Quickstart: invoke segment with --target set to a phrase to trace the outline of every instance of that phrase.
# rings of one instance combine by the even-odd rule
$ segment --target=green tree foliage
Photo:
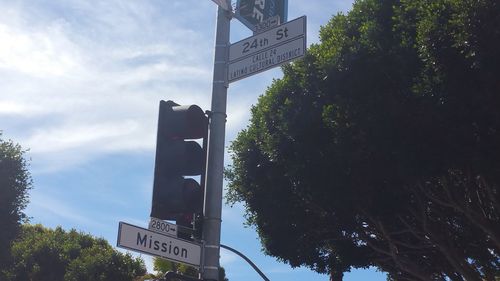
[[[320,43],[312,46],[304,59],[284,68],[284,77],[274,82],[253,108],[250,124],[231,145],[233,163],[226,173],[229,183],[228,202],[245,202],[249,223],[256,225],[266,252],[294,266],[306,265],[319,272],[330,274],[332,280],[341,280],[343,273],[353,268],[375,266],[387,272],[392,280],[493,280],[500,272],[500,86],[500,2],[495,0],[358,0],[347,15],[337,14],[320,31]]]
[[[173,262],[163,259],[155,257],[153,260],[153,269],[158,272],[159,277],[163,276],[166,273],[170,271],[180,273],[192,277],[198,278],[198,271],[196,268],[183,264]],[[225,270],[222,266],[219,271],[219,281],[228,281],[225,274]]]
[[[54,229],[49,229],[39,225],[29,225],[25,224],[22,228],[21,236],[14,243],[12,249],[14,264],[7,272],[8,276],[7,280],[55,281],[60,280],[70,281],[123,280],[131,280],[146,273],[144,262],[138,258],[134,258],[128,254],[122,254],[111,247],[105,239],[97,238],[72,230],[68,232],[58,227]]]
[[[32,186],[32,180],[29,172],[27,168],[28,164],[24,156],[24,150],[18,145],[9,140],[7,141],[1,138],[2,135],[0,131],[0,220],[1,224],[0,231],[0,279],[3,279],[1,271],[9,266],[10,251],[9,250],[12,242],[18,234],[22,222],[28,220],[23,211],[28,202],[28,192]]]
[[[178,272],[179,263],[175,263],[161,258],[154,257],[153,260],[153,270],[161,274],[162,275],[170,271],[174,272]]]
[[[198,271],[196,268],[189,266],[185,264],[177,263],[160,258],[155,257],[154,259],[153,257],[153,269],[157,272],[159,273],[159,277],[163,276],[166,273],[170,271],[193,277],[198,278]]]

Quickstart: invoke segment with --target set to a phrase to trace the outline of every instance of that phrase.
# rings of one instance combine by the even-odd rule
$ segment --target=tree
[[[196,268],[183,264],[177,263],[160,258],[154,257],[153,260],[153,266],[154,270],[158,272],[160,277],[161,276],[170,271],[180,273],[192,277],[198,278],[198,271]],[[219,281],[228,281],[225,274],[225,270],[222,266],[219,271]]]
[[[144,262],[139,258],[134,258],[129,254],[122,254],[111,247],[104,239],[98,238],[72,230],[68,232],[59,227],[53,230],[39,225],[32,225],[24,224],[21,234],[12,247],[13,265],[7,272],[7,280],[55,281],[60,280],[70,281],[103,280],[131,280],[146,273]]]
[[[226,173],[229,183],[228,202],[245,202],[249,224],[256,224],[265,252],[295,266],[306,265],[319,272],[330,274],[332,280],[341,280],[343,273],[353,268],[376,266],[385,271],[395,280],[491,280],[500,275],[500,220],[500,131],[499,96],[500,54],[500,9],[498,1],[488,0],[412,0],[388,1],[357,0],[348,15],[337,14],[320,32],[321,43],[312,46],[304,59],[284,68],[284,78],[275,80],[253,109],[249,127],[240,133],[231,146],[233,163]]]
[[[28,192],[32,186],[32,180],[28,168],[28,163],[24,156],[25,151],[19,145],[14,143],[10,140],[2,140],[0,131],[0,220],[2,223],[2,227],[0,227],[0,279],[4,279],[2,276],[2,270],[8,268],[10,256],[10,247],[12,242],[18,234],[21,223],[27,220],[27,216],[24,214],[23,210],[26,206],[28,202]]]

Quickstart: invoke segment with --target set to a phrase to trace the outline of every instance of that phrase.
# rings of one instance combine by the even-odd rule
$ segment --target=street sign
[[[284,42],[301,36],[305,36],[306,30],[306,15],[298,18],[267,31],[247,38],[230,45],[229,54],[229,62],[233,61],[260,51]]]
[[[275,16],[279,16],[280,22],[284,24],[287,20],[288,4],[288,0],[238,0],[236,4],[235,17],[239,20],[252,31],[256,31],[256,25],[257,25]]]
[[[177,237],[177,225],[175,224],[169,223],[159,219],[151,217],[149,222],[148,229],[156,232],[162,234]]]
[[[280,25],[280,17],[276,15],[256,25],[255,28],[254,34],[259,33],[261,33],[265,31]]]
[[[219,6],[221,6],[224,10],[228,11],[232,10],[229,8],[231,7],[230,4],[231,3],[230,0],[211,0],[214,2]]]
[[[176,262],[184,263],[196,267],[200,267],[201,263],[201,245],[199,244],[173,237],[164,235],[122,222],[119,222],[119,228],[118,233],[117,246],[123,248],[151,255],[161,257]]]
[[[262,33],[250,37],[230,45],[229,52],[228,75],[228,82],[232,82],[272,68],[301,57],[305,55],[306,47],[306,17],[304,16]]]

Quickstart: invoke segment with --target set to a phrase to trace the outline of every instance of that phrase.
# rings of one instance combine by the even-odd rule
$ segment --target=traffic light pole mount
[[[206,183],[204,208],[203,233],[204,247],[202,263],[202,276],[204,280],[218,280],[219,276],[220,237],[221,231],[222,196],[223,184],[224,150],[227,96],[228,83],[227,78],[227,64],[229,49],[230,26],[231,12],[224,9],[218,5],[217,17],[215,47],[213,80],[211,112],[209,124],[208,156],[206,174]]]

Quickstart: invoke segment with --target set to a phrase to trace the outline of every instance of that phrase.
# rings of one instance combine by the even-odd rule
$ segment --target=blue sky
[[[210,108],[216,5],[211,0],[67,0],[63,1],[45,0],[32,1],[12,0],[0,0],[0,128],[5,138],[9,138],[29,149],[34,186],[27,212],[32,222],[54,227],[59,225],[67,229],[73,228],[105,238],[115,245],[119,220],[146,228],[149,216],[152,187],[158,104],[159,100],[173,100],[180,104],[197,104],[204,109]],[[244,226],[243,206],[223,206],[222,243],[237,249],[245,254],[261,268],[271,280],[328,280],[328,276],[317,274],[305,268],[292,269],[287,265],[263,254],[255,229]],[[231,84],[228,93],[226,140],[228,145],[240,130],[247,126],[250,115],[250,108],[275,78],[281,78],[281,70],[276,68]],[[319,27],[327,22],[332,15],[350,10],[351,0],[289,0],[289,20],[306,14],[308,18],[308,44],[317,42]],[[233,254],[221,249],[221,264],[225,267],[229,279],[242,281],[259,280],[259,276],[243,261]],[[346,281],[373,280],[385,280],[385,275],[373,270],[354,270],[345,277]],[[251,35],[250,31],[234,19],[231,24],[231,41],[235,42]],[[151,259],[143,255],[147,265],[151,270]],[[226,152],[226,164],[230,164],[230,159]]]

